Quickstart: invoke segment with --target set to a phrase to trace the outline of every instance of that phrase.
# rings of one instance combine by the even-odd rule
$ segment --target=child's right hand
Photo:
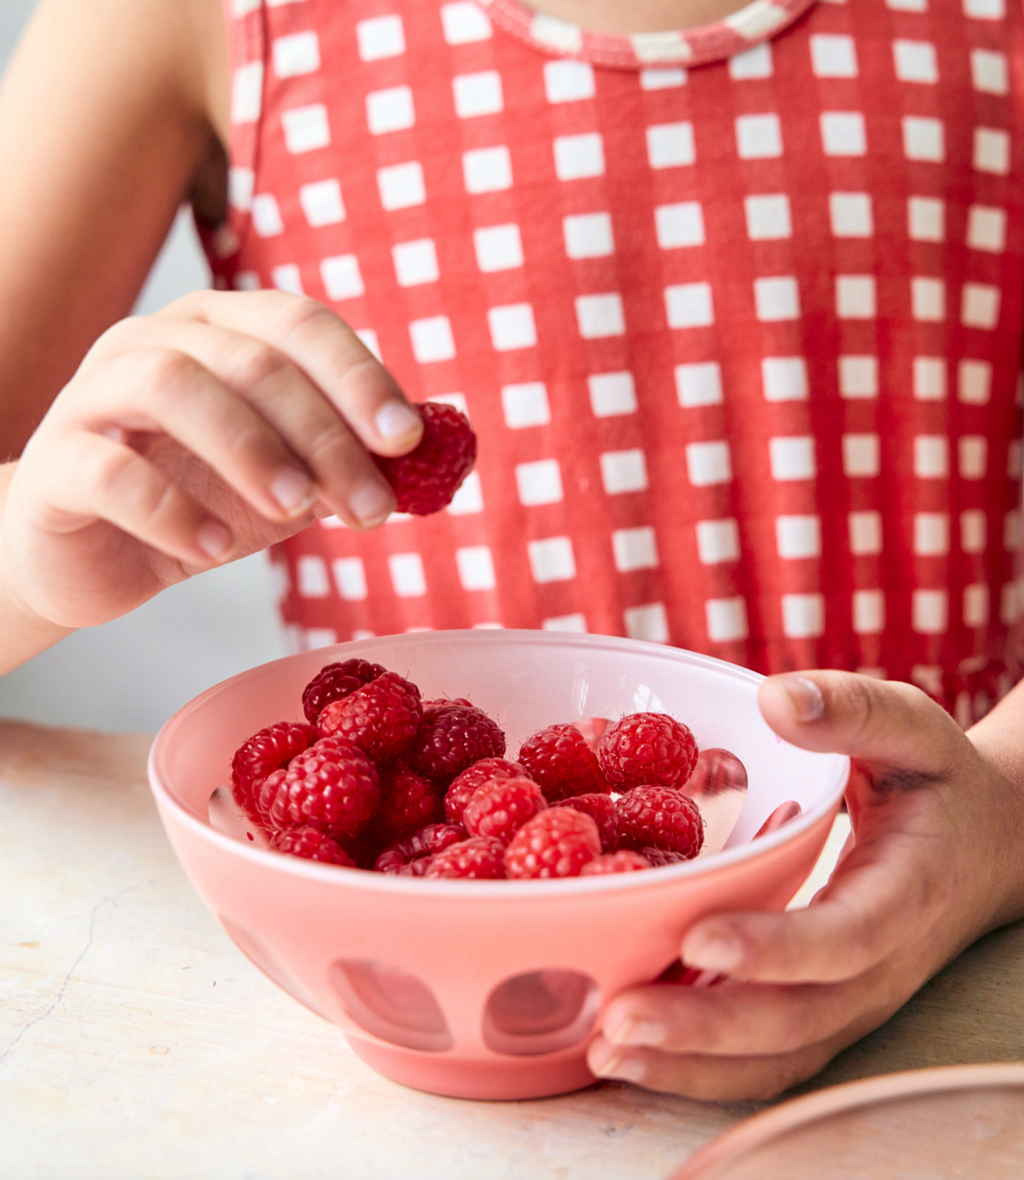
[[[373,527],[394,510],[394,496],[367,452],[404,454],[419,442],[422,424],[393,379],[334,312],[312,300],[275,291],[246,293],[200,292],[184,297],[157,314],[121,321],[99,339],[45,416],[13,470],[0,511],[0,588],[23,614],[65,628],[93,625],[123,615],[171,584],[217,564],[257,551],[307,525],[314,517],[335,514],[352,527]]]

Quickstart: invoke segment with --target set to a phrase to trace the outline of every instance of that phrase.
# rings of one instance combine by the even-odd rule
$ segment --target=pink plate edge
[[[670,1176],[669,1180],[713,1180],[721,1168],[737,1162],[752,1151],[784,1133],[832,1115],[895,1099],[961,1090],[1000,1087],[1024,1088],[1024,1063],[1008,1062],[945,1066],[904,1071],[851,1081],[792,1099],[742,1121],[701,1148]]]

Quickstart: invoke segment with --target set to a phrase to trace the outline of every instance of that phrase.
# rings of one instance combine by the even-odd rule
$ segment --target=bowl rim
[[[147,777],[160,812],[166,807],[195,835],[229,853],[279,871],[327,883],[343,880],[353,887],[375,891],[391,891],[469,898],[566,896],[616,890],[643,890],[716,873],[779,848],[838,810],[850,775],[850,757],[836,753],[815,755],[836,761],[836,768],[831,787],[820,800],[778,829],[737,847],[723,849],[711,856],[637,872],[609,874],[605,876],[520,880],[457,880],[407,877],[322,863],[272,852],[253,844],[247,845],[213,828],[181,804],[167,788],[162,771],[164,748],[176,728],[209,702],[250,679],[265,675],[276,666],[292,663],[299,657],[324,657],[324,664],[365,653],[365,648],[385,644],[429,644],[471,639],[475,643],[513,643],[541,646],[557,643],[588,649],[636,652],[674,662],[683,661],[758,686],[766,676],[713,656],[662,643],[595,634],[495,628],[476,629],[420,631],[374,636],[294,653],[245,669],[212,685],[176,710],[153,736],[147,759]]]

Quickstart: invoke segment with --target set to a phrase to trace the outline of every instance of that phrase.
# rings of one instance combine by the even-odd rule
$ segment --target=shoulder
[[[166,116],[207,116],[218,131],[220,92],[227,93],[227,53],[225,24],[220,0],[39,0],[10,72],[47,77],[55,106],[72,93],[101,102],[104,96],[116,97],[127,119],[139,108],[161,107]]]

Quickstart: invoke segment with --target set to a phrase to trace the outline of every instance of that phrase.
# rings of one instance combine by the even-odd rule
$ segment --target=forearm
[[[54,624],[34,613],[19,598],[14,591],[10,559],[0,558],[0,675],[4,675],[54,644],[69,633],[71,629]],[[0,530],[3,528],[3,509],[9,485],[17,463],[0,464]],[[4,553],[4,537],[0,532],[0,554]]]

